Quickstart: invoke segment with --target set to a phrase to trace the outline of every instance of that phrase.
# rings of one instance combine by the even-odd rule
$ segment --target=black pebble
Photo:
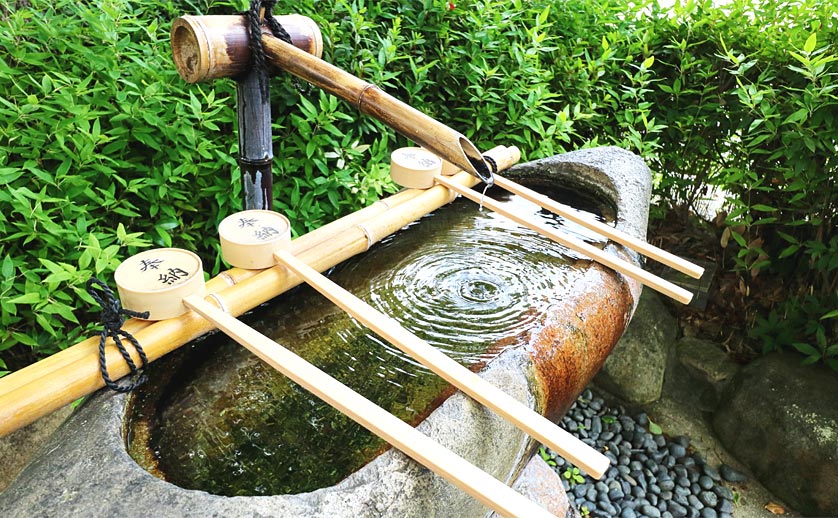
[[[718,498],[716,494],[712,492],[708,491],[704,491],[699,495],[699,499],[705,506],[710,507],[715,507],[718,503]]]
[[[735,483],[747,481],[746,475],[724,464],[718,469],[708,465],[700,454],[688,451],[691,439],[685,435],[668,439],[662,435],[654,435],[648,432],[649,420],[645,412],[631,418],[620,405],[612,408],[587,389],[561,422],[566,429],[608,457],[612,463],[602,480],[572,485],[562,477],[562,484],[577,509],[586,507],[590,518],[732,518],[732,505],[733,491],[719,483],[723,480]],[[561,475],[569,465],[562,458],[547,450],[555,465],[554,470]]]
[[[703,469],[704,474],[709,477],[715,482],[721,481],[721,477],[719,471],[708,464],[704,464]]]
[[[728,482],[735,483],[741,483],[747,481],[747,477],[742,473],[738,471],[730,466],[726,464],[722,464],[719,469],[722,478]]]

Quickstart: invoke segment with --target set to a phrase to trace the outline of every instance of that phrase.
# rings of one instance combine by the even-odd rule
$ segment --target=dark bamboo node
[[[251,64],[251,52],[248,44],[249,36],[246,18],[241,15],[215,15],[197,16],[187,15],[176,19],[173,23],[171,31],[171,43],[174,61],[178,72],[185,81],[193,83],[221,78],[238,76],[248,70]],[[276,16],[277,20],[289,34],[295,47],[308,54],[321,57],[323,48],[322,35],[316,23],[310,18],[296,14]]]

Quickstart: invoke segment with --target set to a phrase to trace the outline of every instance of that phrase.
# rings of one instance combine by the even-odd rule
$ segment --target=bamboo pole
[[[24,369],[0,379],[0,437],[103,387],[104,383],[99,373],[98,338],[91,338]],[[299,258],[319,271],[324,271],[349,258],[367,250],[369,246],[432,211],[451,201],[451,192],[444,187],[438,186],[427,190],[402,192],[371,208],[364,209],[369,218],[363,219],[354,215],[348,219],[349,224],[337,223],[323,227],[293,241],[292,249]],[[229,314],[239,315],[298,285],[301,281],[295,276],[289,276],[285,270],[279,267],[260,271],[233,269],[220,275],[209,282],[206,289],[218,300],[222,300]],[[151,362],[213,329],[206,321],[190,313],[177,318],[156,322],[129,320],[125,326],[141,343]],[[106,347],[106,367],[114,380],[129,374],[129,369],[115,347]],[[499,150],[494,157],[502,170],[511,167],[514,157]],[[467,172],[450,178],[463,185],[472,186],[479,181]],[[139,363],[139,356],[132,352],[135,363]]]
[[[343,99],[357,107],[361,112],[374,117],[463,170],[473,174],[488,184],[492,184],[492,172],[479,151],[465,136],[385,93],[376,86],[322,60],[308,52],[263,32],[262,41],[266,56],[270,63]],[[183,79],[190,82],[235,75],[230,69],[234,63],[239,73],[249,66],[249,60],[244,59],[245,54],[249,56],[248,41],[227,36],[233,29],[222,24],[210,24],[203,21],[204,17],[183,17],[174,21],[171,42],[177,69]],[[215,67],[203,64],[213,61],[214,53],[221,53],[222,48],[226,65]]]
[[[495,175],[495,184],[504,189],[523,198],[535,203],[539,206],[579,225],[596,232],[641,254],[657,261],[678,271],[697,279],[703,275],[704,269],[677,256],[618,230],[604,223],[583,217],[571,208],[535,191],[499,175]]]
[[[188,296],[183,303],[277,370],[432,471],[503,516],[510,517],[532,517],[555,518],[555,516],[517,492],[351,389],[294,353],[197,296]]]
[[[600,479],[610,465],[609,459],[541,415],[535,412],[404,328],[395,320],[378,311],[308,266],[288,251],[278,250],[273,254],[276,259],[341,308],[379,335],[447,381],[516,426],[538,441],[552,449],[596,479]]]
[[[553,229],[530,218],[522,216],[503,207],[494,200],[471,189],[458,184],[441,175],[437,175],[435,179],[438,183],[465,197],[490,209],[532,230],[537,232],[570,249],[583,254],[590,258],[651,288],[680,302],[686,304],[692,299],[692,293],[672,283],[654,275],[628,262],[618,258],[582,241],[560,233]]]

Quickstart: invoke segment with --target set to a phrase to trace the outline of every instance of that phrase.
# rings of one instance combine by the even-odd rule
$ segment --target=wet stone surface
[[[734,491],[724,483],[740,483],[746,481],[745,475],[726,465],[715,467],[707,464],[704,459],[690,448],[690,439],[686,436],[668,437],[650,432],[655,426],[644,413],[629,417],[621,406],[611,406],[588,388],[578,399],[560,423],[563,427],[596,449],[604,452],[612,464],[601,480],[595,480],[578,472],[562,458],[548,449],[542,448],[541,455],[561,476],[570,500],[583,516],[634,518],[732,518]]]

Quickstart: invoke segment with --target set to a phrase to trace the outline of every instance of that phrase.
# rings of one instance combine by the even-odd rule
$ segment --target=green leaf
[[[817,44],[817,33],[812,33],[807,39],[804,45],[803,49],[805,53],[810,53],[814,51]]]
[[[838,309],[829,312],[820,317],[820,320],[824,320],[826,319],[838,317]]]
[[[800,362],[800,365],[803,366],[811,365],[818,362],[820,359],[820,354],[809,356],[808,356]]]
[[[747,244],[744,238],[740,233],[733,231],[731,231],[730,236],[736,241],[739,246],[743,248],[747,248]]]
[[[820,351],[813,346],[809,344],[800,342],[796,342],[792,344],[794,348],[805,355],[809,356],[816,355],[820,356]]]
[[[544,447],[543,446],[537,450],[542,459],[546,461],[551,460],[550,455]]]
[[[662,430],[660,426],[652,421],[653,420],[649,419],[649,432],[655,435],[660,435],[662,434]]]
[[[808,118],[809,112],[808,108],[801,108],[796,111],[787,117],[783,122],[783,124],[789,124],[799,122],[804,120]]]
[[[789,246],[782,250],[778,256],[779,260],[790,256],[797,252],[800,248],[800,246],[795,244]]]
[[[15,304],[33,304],[43,301],[41,294],[39,293],[30,292],[11,299],[9,302]]]
[[[14,263],[10,255],[6,255],[0,267],[0,274],[4,280],[11,280],[14,274]]]

